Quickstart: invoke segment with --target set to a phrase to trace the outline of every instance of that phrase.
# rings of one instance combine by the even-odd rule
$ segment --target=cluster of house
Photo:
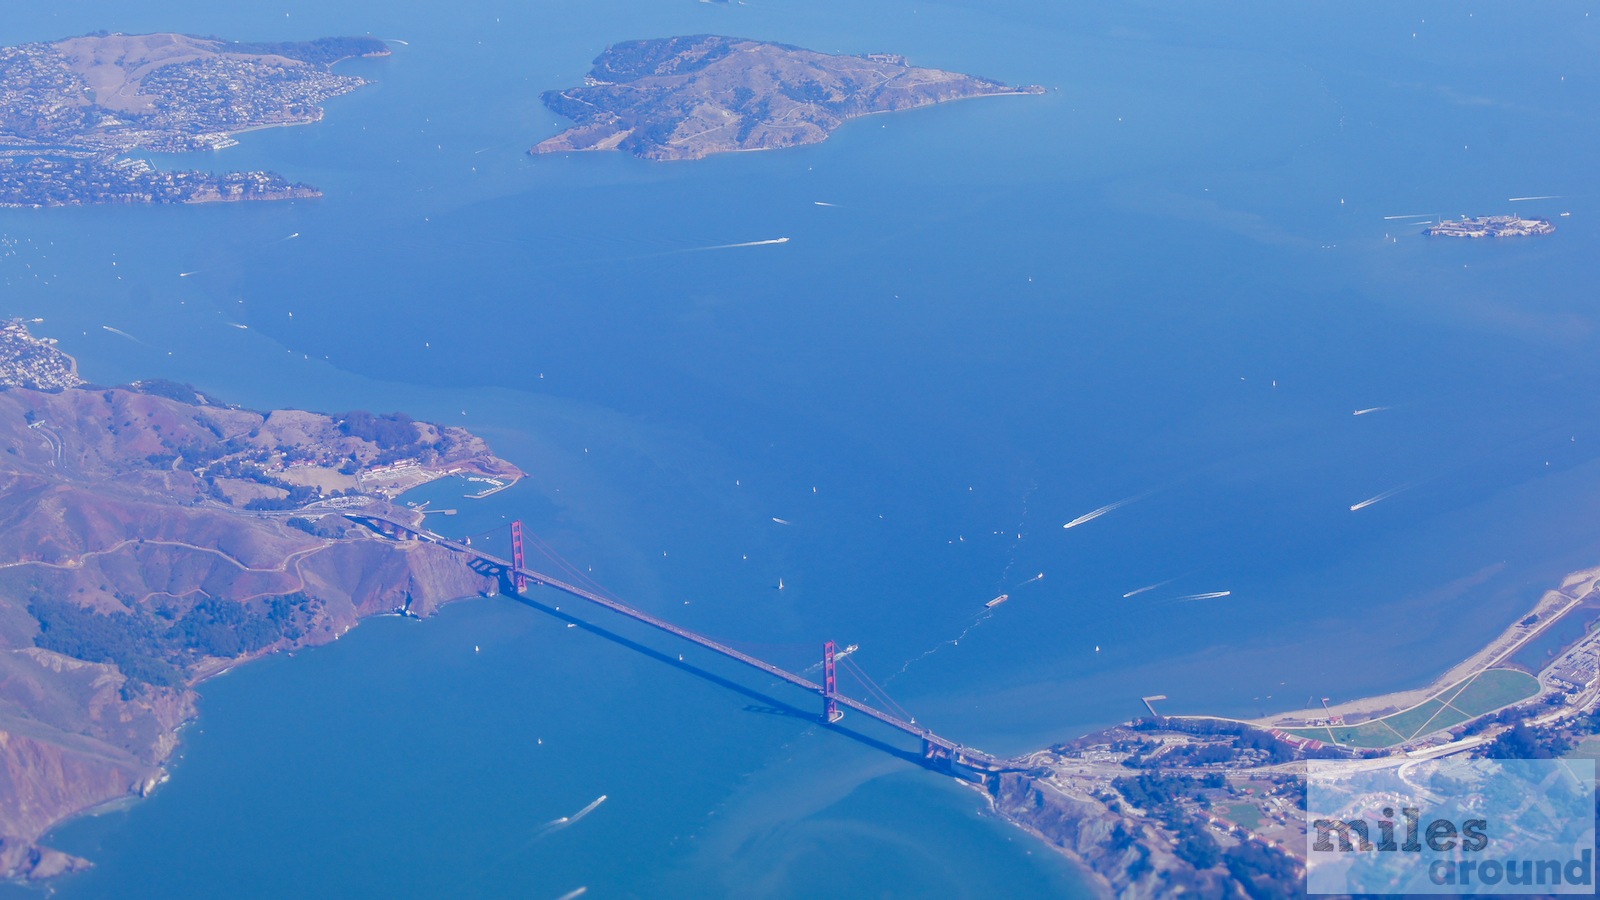
[[[1524,219],[1516,215],[1482,217],[1471,219],[1464,217],[1459,220],[1443,220],[1426,230],[1426,234],[1470,238],[1515,236],[1545,234],[1555,231],[1555,227],[1548,220],[1540,218]]]

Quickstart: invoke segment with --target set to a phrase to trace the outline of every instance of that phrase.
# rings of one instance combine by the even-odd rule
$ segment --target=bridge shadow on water
[[[807,711],[628,638],[617,633],[516,592],[505,576],[501,577],[501,593],[506,597],[575,627],[581,628],[596,636],[743,696],[755,702],[743,708],[746,712],[795,718],[823,728],[876,750],[931,771],[947,774],[929,763],[919,752],[907,751],[836,723],[825,723],[817,712]]]

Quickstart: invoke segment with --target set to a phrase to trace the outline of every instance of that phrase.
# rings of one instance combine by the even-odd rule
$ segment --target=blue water
[[[364,32],[405,41],[390,58],[341,64],[379,83],[330,102],[322,124],[256,133],[216,155],[158,158],[165,166],[270,167],[323,188],[320,201],[183,208],[2,211],[1,315],[39,316],[95,382],[171,377],[254,407],[398,410],[475,429],[532,477],[482,503],[445,484],[418,493],[462,512],[443,526],[465,535],[517,517],[630,602],[803,668],[825,638],[861,645],[854,661],[936,731],[998,753],[1019,752],[1138,714],[1140,695],[1167,693],[1169,711],[1247,715],[1423,684],[1508,624],[1563,573],[1599,562],[1600,428],[1592,240],[1596,31],[1580,4],[1472,10],[1453,4],[1164,4],[694,3],[595,4],[278,4],[271,9],[174,2],[21,12],[0,25],[6,43],[85,32],[176,30],[262,41]],[[51,840],[100,864],[59,887],[66,896],[558,896],[583,885],[595,896],[1073,896],[1082,889],[1060,860],[980,811],[982,798],[867,743],[816,729],[806,698],[595,613],[580,616],[664,658],[508,600],[464,602],[431,622],[372,621],[332,647],[253,665],[210,684],[171,783],[134,809],[64,826]],[[851,122],[820,146],[667,165],[603,154],[529,158],[524,149],[561,128],[536,94],[575,83],[607,42],[693,32],[734,33],[838,52],[905,52],[914,62],[1051,88],[1045,96],[983,99]],[[1493,244],[1428,240],[1387,215],[1515,212],[1553,217],[1554,236]],[[608,801],[569,829],[536,835],[604,793]],[[1128,504],[1069,531],[1062,523],[1132,497]],[[784,236],[783,245],[705,249]]]

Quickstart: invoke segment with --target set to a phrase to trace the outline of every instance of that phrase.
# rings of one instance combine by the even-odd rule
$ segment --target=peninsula
[[[725,151],[774,149],[821,142],[847,119],[977,96],[1044,93],[1042,86],[1014,87],[994,80],[909,65],[904,57],[890,54],[832,55],[780,44],[710,34],[622,42],[607,48],[595,61],[583,87],[545,93],[540,97],[551,110],[572,120],[575,126],[531,148],[534,154],[589,150],[623,150],[651,160],[697,159]]]
[[[449,550],[424,541],[392,541],[355,524],[343,514],[364,512],[419,523],[423,514],[390,501],[408,488],[453,474],[504,486],[522,475],[464,429],[359,411],[334,416],[298,410],[255,411],[230,405],[188,385],[159,380],[109,387],[86,384],[72,359],[13,320],[0,333],[0,877],[40,879],[76,870],[90,863],[37,844],[55,823],[94,807],[145,795],[165,779],[181,726],[196,716],[197,685],[209,676],[264,654],[332,642],[366,616],[403,609],[423,618],[450,600],[497,590],[495,578],[470,570]]]
[[[255,411],[233,406],[189,385],[159,380],[109,387],[86,384],[71,358],[16,319],[0,327],[0,877],[42,879],[82,869],[90,862],[38,845],[56,823],[87,810],[144,796],[165,780],[181,726],[196,717],[197,686],[210,676],[264,654],[333,642],[365,616],[399,611],[425,618],[450,600],[500,588],[496,571],[467,565],[447,540],[393,540],[352,521],[363,516],[422,532],[422,513],[392,502],[406,489],[454,474],[499,487],[523,474],[466,430],[420,422],[400,413]],[[1160,715],[1147,697],[1149,716],[1008,761],[970,753],[968,763],[941,767],[980,791],[995,812],[1080,864],[1099,895],[1140,900],[1185,895],[1273,900],[1303,895],[1305,759],[1483,755],[1500,758],[1560,756],[1600,728],[1600,568],[1573,574],[1479,652],[1422,690],[1251,720]]]
[[[1077,861],[1103,896],[1153,898],[1185,893],[1265,899],[1304,896],[1303,779],[1306,759],[1375,758],[1428,759],[1460,755],[1496,758],[1553,758],[1575,752],[1592,759],[1600,749],[1600,689],[1600,567],[1571,574],[1481,650],[1421,689],[1244,721],[1213,717],[1152,715],[1031,754],[1019,770],[992,775],[982,786],[995,812]]]
[[[235,145],[232,135],[249,129],[316,122],[323,117],[322,102],[368,83],[361,78],[331,73],[330,65],[348,57],[388,55],[387,45],[371,37],[346,37],[282,43],[242,43],[170,33],[131,35],[103,32],[59,41],[0,48],[0,206],[55,206],[100,203],[161,203],[293,198],[321,196],[311,185],[292,184],[276,173],[263,171],[215,174],[194,171],[161,173],[142,160],[115,158],[136,149],[166,152],[213,150]]]

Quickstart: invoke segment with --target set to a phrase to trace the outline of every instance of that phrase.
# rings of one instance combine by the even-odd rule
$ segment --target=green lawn
[[[1287,733],[1327,742],[1332,742],[1347,746],[1365,748],[1382,748],[1401,742],[1404,738],[1398,735],[1380,719],[1358,725],[1327,728],[1285,729]]]
[[[1505,669],[1493,669],[1480,674],[1464,688],[1452,688],[1439,697],[1387,717],[1358,725],[1341,727],[1292,729],[1288,733],[1324,741],[1332,741],[1341,745],[1367,749],[1386,748],[1421,735],[1452,727],[1472,718],[1535,695],[1538,691],[1538,681],[1526,673]]]
[[[1447,707],[1442,698],[1427,701],[1418,706],[1389,717],[1384,720],[1388,725],[1407,739],[1414,737],[1425,730],[1430,732],[1459,723],[1467,718],[1450,707]],[[1445,694],[1446,698],[1453,696],[1453,690]]]
[[[1451,704],[1470,716],[1478,716],[1534,695],[1538,692],[1538,682],[1534,677],[1525,673],[1508,669],[1494,669],[1483,673],[1468,686]]]
[[[1216,815],[1233,822],[1252,831],[1257,830],[1261,819],[1260,809],[1252,803],[1241,801],[1237,801],[1225,806],[1217,806],[1212,810]]]

